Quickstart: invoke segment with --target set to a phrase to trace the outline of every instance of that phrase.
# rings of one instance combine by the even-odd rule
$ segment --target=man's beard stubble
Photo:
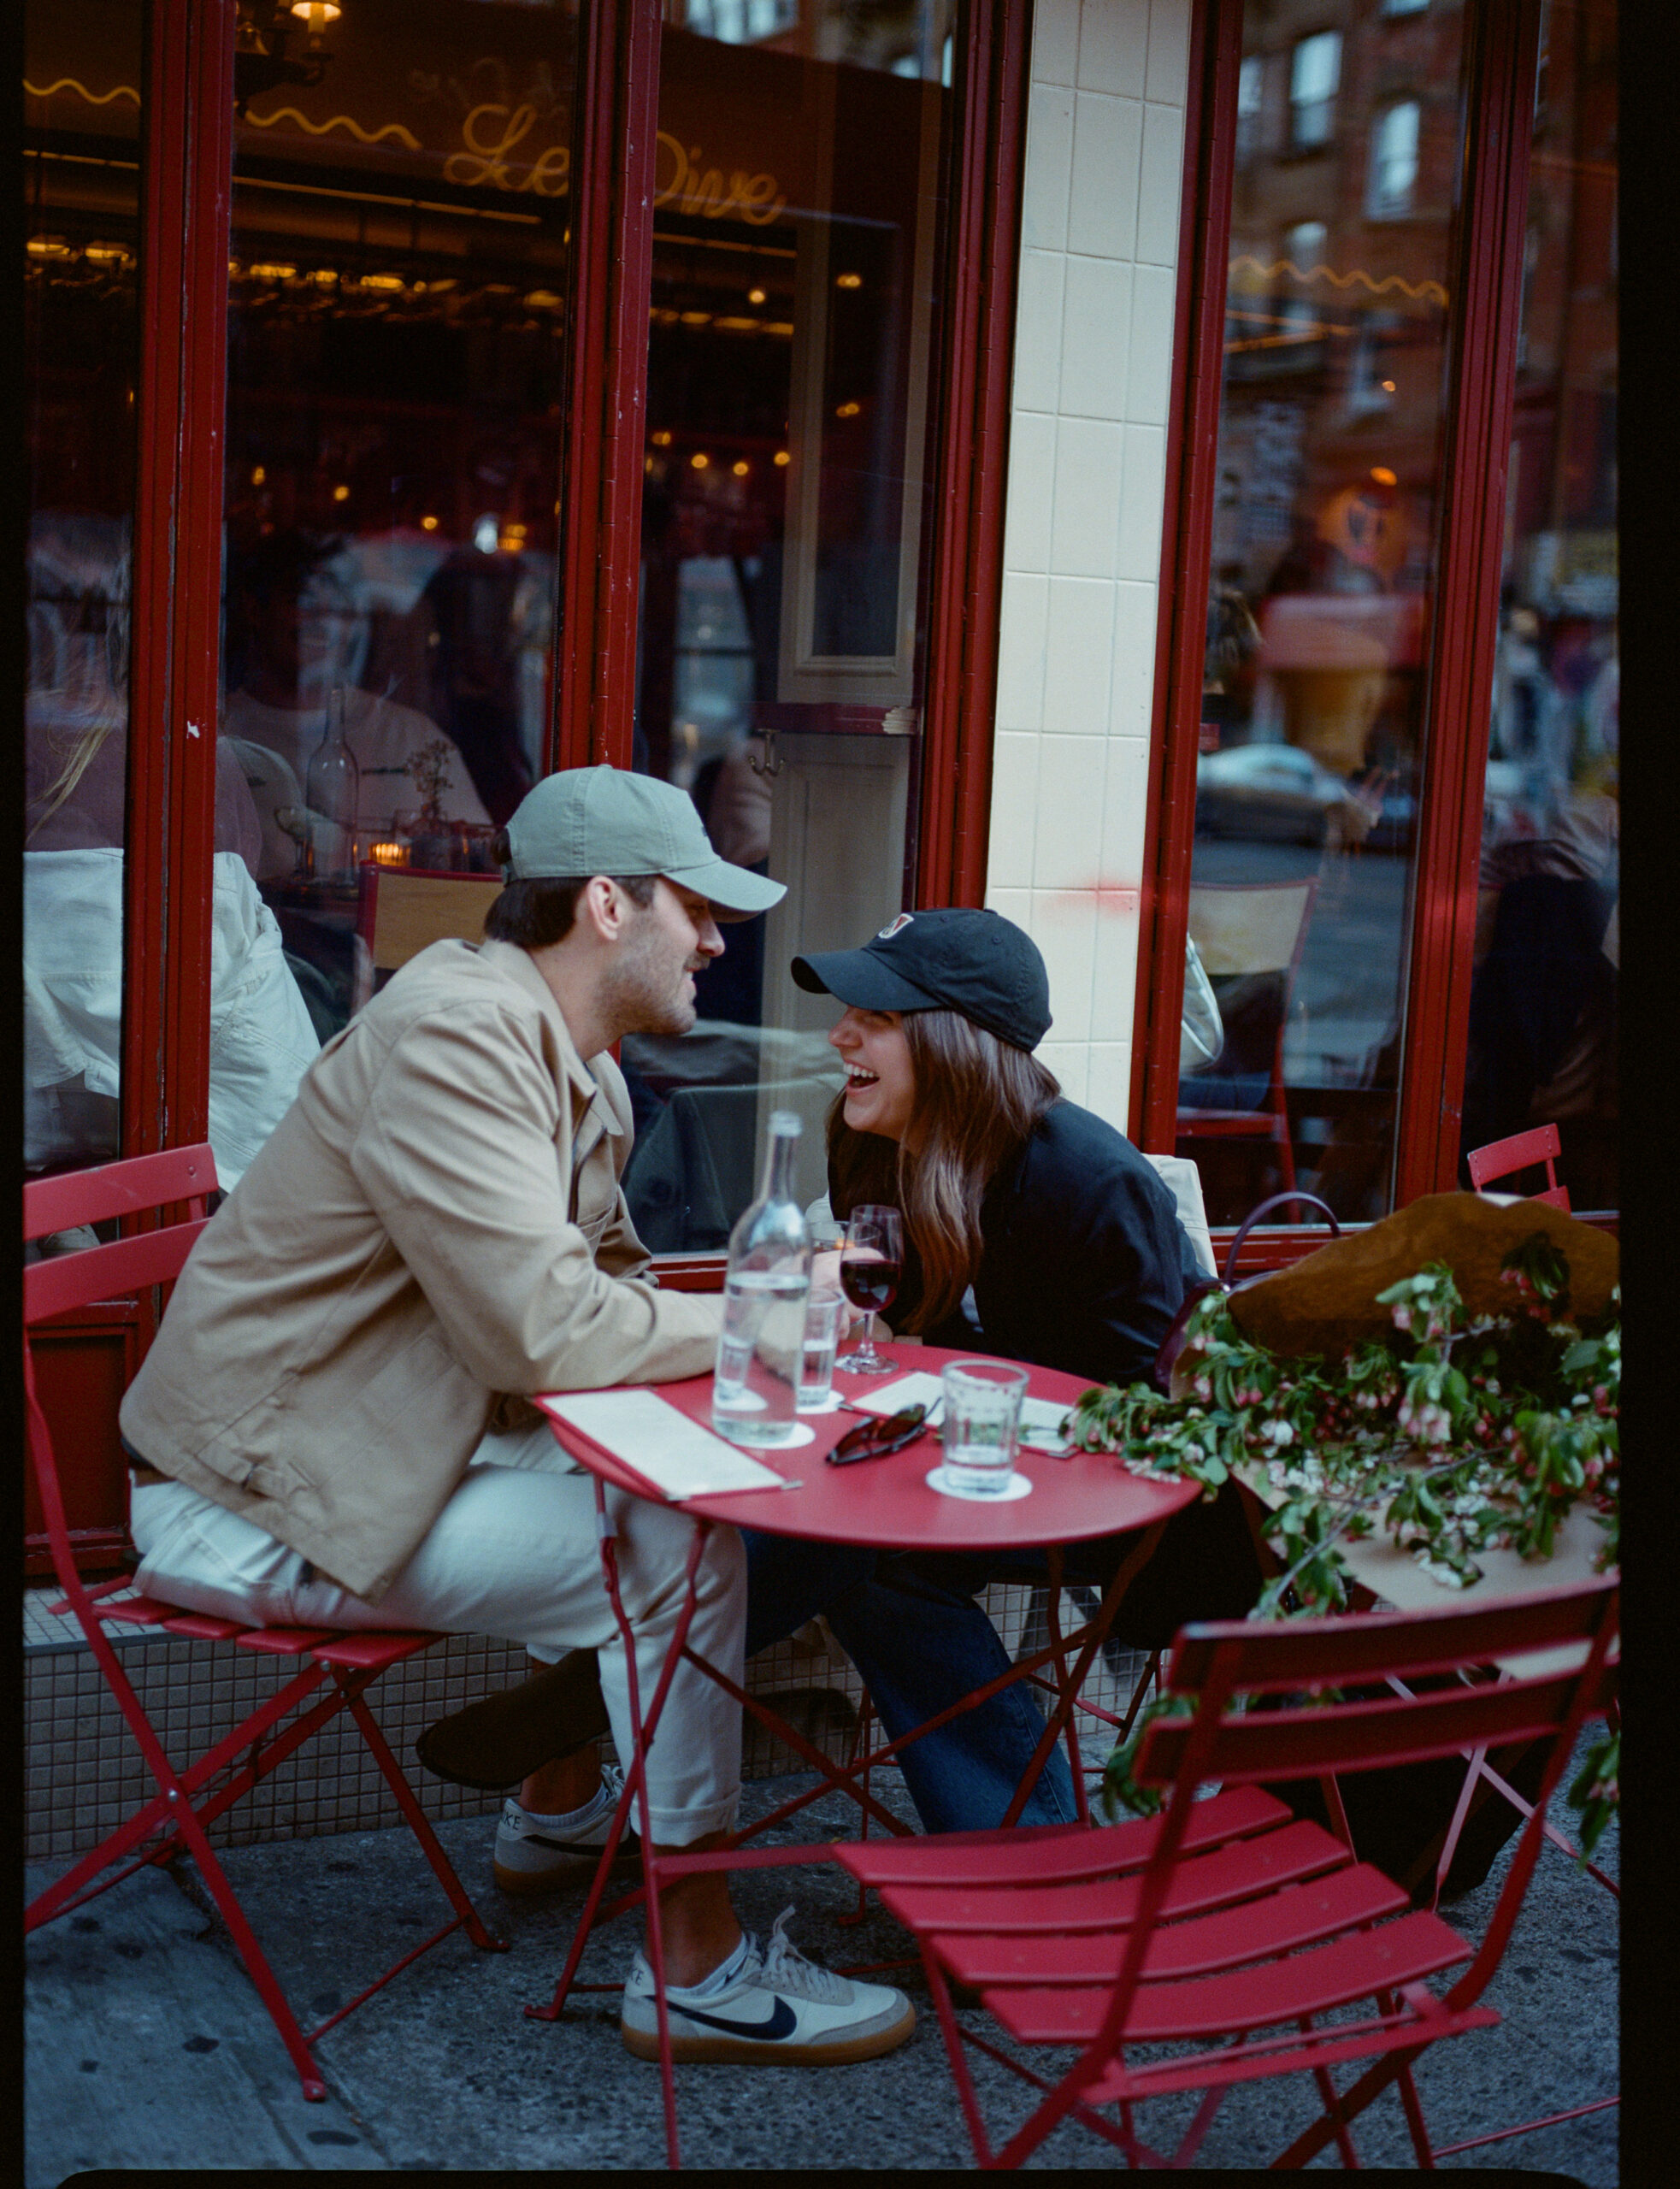
[[[687,967],[687,958],[675,966],[649,912],[644,912],[626,936],[619,959],[613,965],[606,987],[606,998],[612,1018],[623,1031],[657,1035],[681,1035],[693,1028],[698,1016],[697,1005],[685,998],[677,983]]]

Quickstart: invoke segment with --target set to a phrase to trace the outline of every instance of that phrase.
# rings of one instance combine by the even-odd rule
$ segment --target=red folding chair
[[[1469,1152],[1465,1159],[1472,1185],[1478,1193],[1497,1180],[1544,1163],[1547,1183],[1546,1189],[1530,1196],[1567,1212],[1571,1207],[1569,1191],[1557,1182],[1555,1163],[1562,1150],[1558,1126],[1550,1122]]]
[[[79,1907],[142,1867],[193,1857],[311,2100],[327,2095],[311,2052],[321,2037],[416,1958],[461,1926],[480,1948],[505,1947],[481,1922],[363,1698],[367,1689],[384,1671],[444,1638],[434,1633],[262,1627],[180,1609],[156,1598],[131,1593],[132,1572],[88,1588],[76,1568],[50,1430],[37,1395],[27,1332],[59,1313],[174,1279],[206,1221],[206,1196],[217,1189],[210,1148],[197,1145],[25,1184],[25,1242],[115,1218],[155,1218],[185,1202],[188,1218],[26,1266],[24,1362],[30,1454],[56,1573],[65,1595],[51,1609],[75,1618],[157,1785],[158,1793],[28,1905],[27,1932]],[[353,1720],[455,1911],[448,1922],[306,2035],[300,2028],[208,1838],[206,1828],[345,1710]],[[172,1763],[105,1630],[116,1624],[151,1627],[298,1661],[296,1675],[188,1767]]]
[[[1357,2164],[1347,2124],[1396,2080],[1420,2164],[1435,2162],[1411,2068],[1429,2044],[1500,2020],[1479,2002],[1504,1953],[1541,1845],[1544,1811],[1582,1726],[1612,1702],[1618,1621],[1614,1582],[1471,1609],[1264,1625],[1234,1622],[1187,1627],[1176,1640],[1167,1684],[1190,1713],[1148,1726],[1134,1767],[1140,1783],[1170,1789],[1162,1814],[1093,1832],[1076,1827],[878,1842],[838,1850],[840,1860],[916,1934],[979,2164],[1015,2168],[1070,2115],[1118,2146],[1130,2162],[1167,2163],[1137,2134],[1135,2110],[1147,2098],[1188,2090],[1205,2093],[1171,2163],[1188,2163],[1232,2084],[1284,2074],[1312,2074],[1324,2111],[1272,2164],[1302,2166],[1334,2138],[1346,2163]],[[1540,1737],[1552,1743],[1538,1797],[1478,1948],[1371,1865],[1357,1862],[1346,1835],[1299,1820],[1259,1782],[1323,1778],[1332,1816],[1344,1820],[1333,1776]],[[999,2150],[989,2144],[964,2055],[968,2042],[1044,2093],[1030,2115]],[[978,1989],[985,2009],[1020,2046],[1078,2047],[1074,2064],[1054,2080],[955,2021],[951,1980]],[[1460,1669],[1476,1679],[1370,1699],[1372,1685]],[[1566,1658],[1491,1680],[1483,1668],[1542,1649]],[[1335,2090],[1330,2068],[1362,2058],[1373,2062],[1346,2092]],[[1471,1964],[1442,1996],[1423,1980],[1467,1961]],[[1282,1708],[1246,1714],[1241,1702],[1264,1694],[1285,1698]],[[1328,2021],[1323,2016],[1368,2002],[1365,2012]]]

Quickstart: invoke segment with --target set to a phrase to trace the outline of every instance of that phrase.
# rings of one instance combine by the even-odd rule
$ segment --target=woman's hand
[[[840,1280],[841,1251],[838,1246],[832,1248],[822,1248],[813,1254],[810,1289],[812,1293],[830,1292],[841,1297],[843,1310],[840,1342],[844,1342],[852,1334],[857,1324],[863,1319],[862,1313],[844,1298]]]

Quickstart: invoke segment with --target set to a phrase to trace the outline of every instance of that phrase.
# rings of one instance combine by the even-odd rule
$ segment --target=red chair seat
[[[1046,1888],[1037,1882],[983,1891],[889,1888],[881,1896],[882,1904],[909,1927],[938,1940],[940,1950],[958,1950],[958,1942],[980,1936],[1025,1938],[1050,1929],[1063,1945],[1089,1932],[1123,1932],[1136,1918],[1143,1879],[1136,1872],[1124,1879]],[[1316,1823],[1299,1822],[1256,1839],[1241,1841],[1178,1864],[1162,1904],[1161,1919],[1176,1922],[1349,1866],[1348,1849]]]
[[[1323,1941],[1355,1925],[1374,1922],[1406,1911],[1406,1895],[1370,1866],[1348,1865],[1335,1874],[1195,1920],[1176,1922],[1153,1933],[1142,1971],[1146,1982],[1205,1974]],[[1058,1937],[928,1934],[930,1945],[954,1977],[972,1987],[1112,1985],[1119,1974],[1128,1940],[1123,1931]]]
[[[1178,2041],[1265,2027],[1323,2013],[1468,1961],[1474,1949],[1439,1917],[1420,1910],[1375,1930],[1359,1932],[1303,1953],[1184,1981],[1147,1982],[1126,2021],[1127,2044]],[[1079,1988],[1033,1987],[997,1989],[983,1994],[986,2006],[1011,2033],[1025,2042],[1087,2043],[1099,2033],[1111,1995],[1111,1984]]]

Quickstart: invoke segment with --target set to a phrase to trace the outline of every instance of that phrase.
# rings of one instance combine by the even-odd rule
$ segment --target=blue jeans
[[[1045,1584],[1048,1561],[1041,1550],[937,1555],[884,1553],[742,1531],[750,1572],[746,1652],[748,1658],[822,1613],[864,1680],[889,1737],[895,1738],[1011,1668],[1009,1658],[976,1594],[993,1580]],[[1113,1633],[1133,1648],[1163,1647],[1186,1620],[1241,1618],[1254,1604],[1263,1579],[1235,1485],[1227,1484],[1214,1502],[1194,1503],[1172,1518],[1148,1564],[1135,1577],[1117,1614]],[[995,1828],[999,1824],[1044,1732],[1045,1721],[1031,1687],[1020,1682],[908,1745],[897,1758],[924,1827],[928,1832]],[[1065,1750],[1059,1743],[1047,1759],[1019,1820],[1030,1825],[1072,1820],[1077,1813]],[[1138,1537],[1128,1533],[1065,1548],[1063,1580],[1105,1589]]]
[[[748,1655],[793,1632],[820,1612],[866,1684],[887,1736],[895,1738],[1011,1667],[1009,1658],[989,1617],[962,1584],[966,1575],[934,1576],[893,1555],[742,1531],[749,1570]],[[931,1832],[995,1827],[1001,1820],[1046,1727],[1031,1689],[1018,1683],[905,1748],[897,1758],[925,1830]],[[1059,1744],[1050,1755],[1019,1820],[1027,1825],[1069,1821],[1076,1814],[1067,1756]],[[1042,1554],[1023,1553],[1011,1561],[1010,1578],[1043,1580],[1046,1567]],[[977,1589],[995,1577],[993,1561],[964,1561],[976,1570],[970,1585]]]

